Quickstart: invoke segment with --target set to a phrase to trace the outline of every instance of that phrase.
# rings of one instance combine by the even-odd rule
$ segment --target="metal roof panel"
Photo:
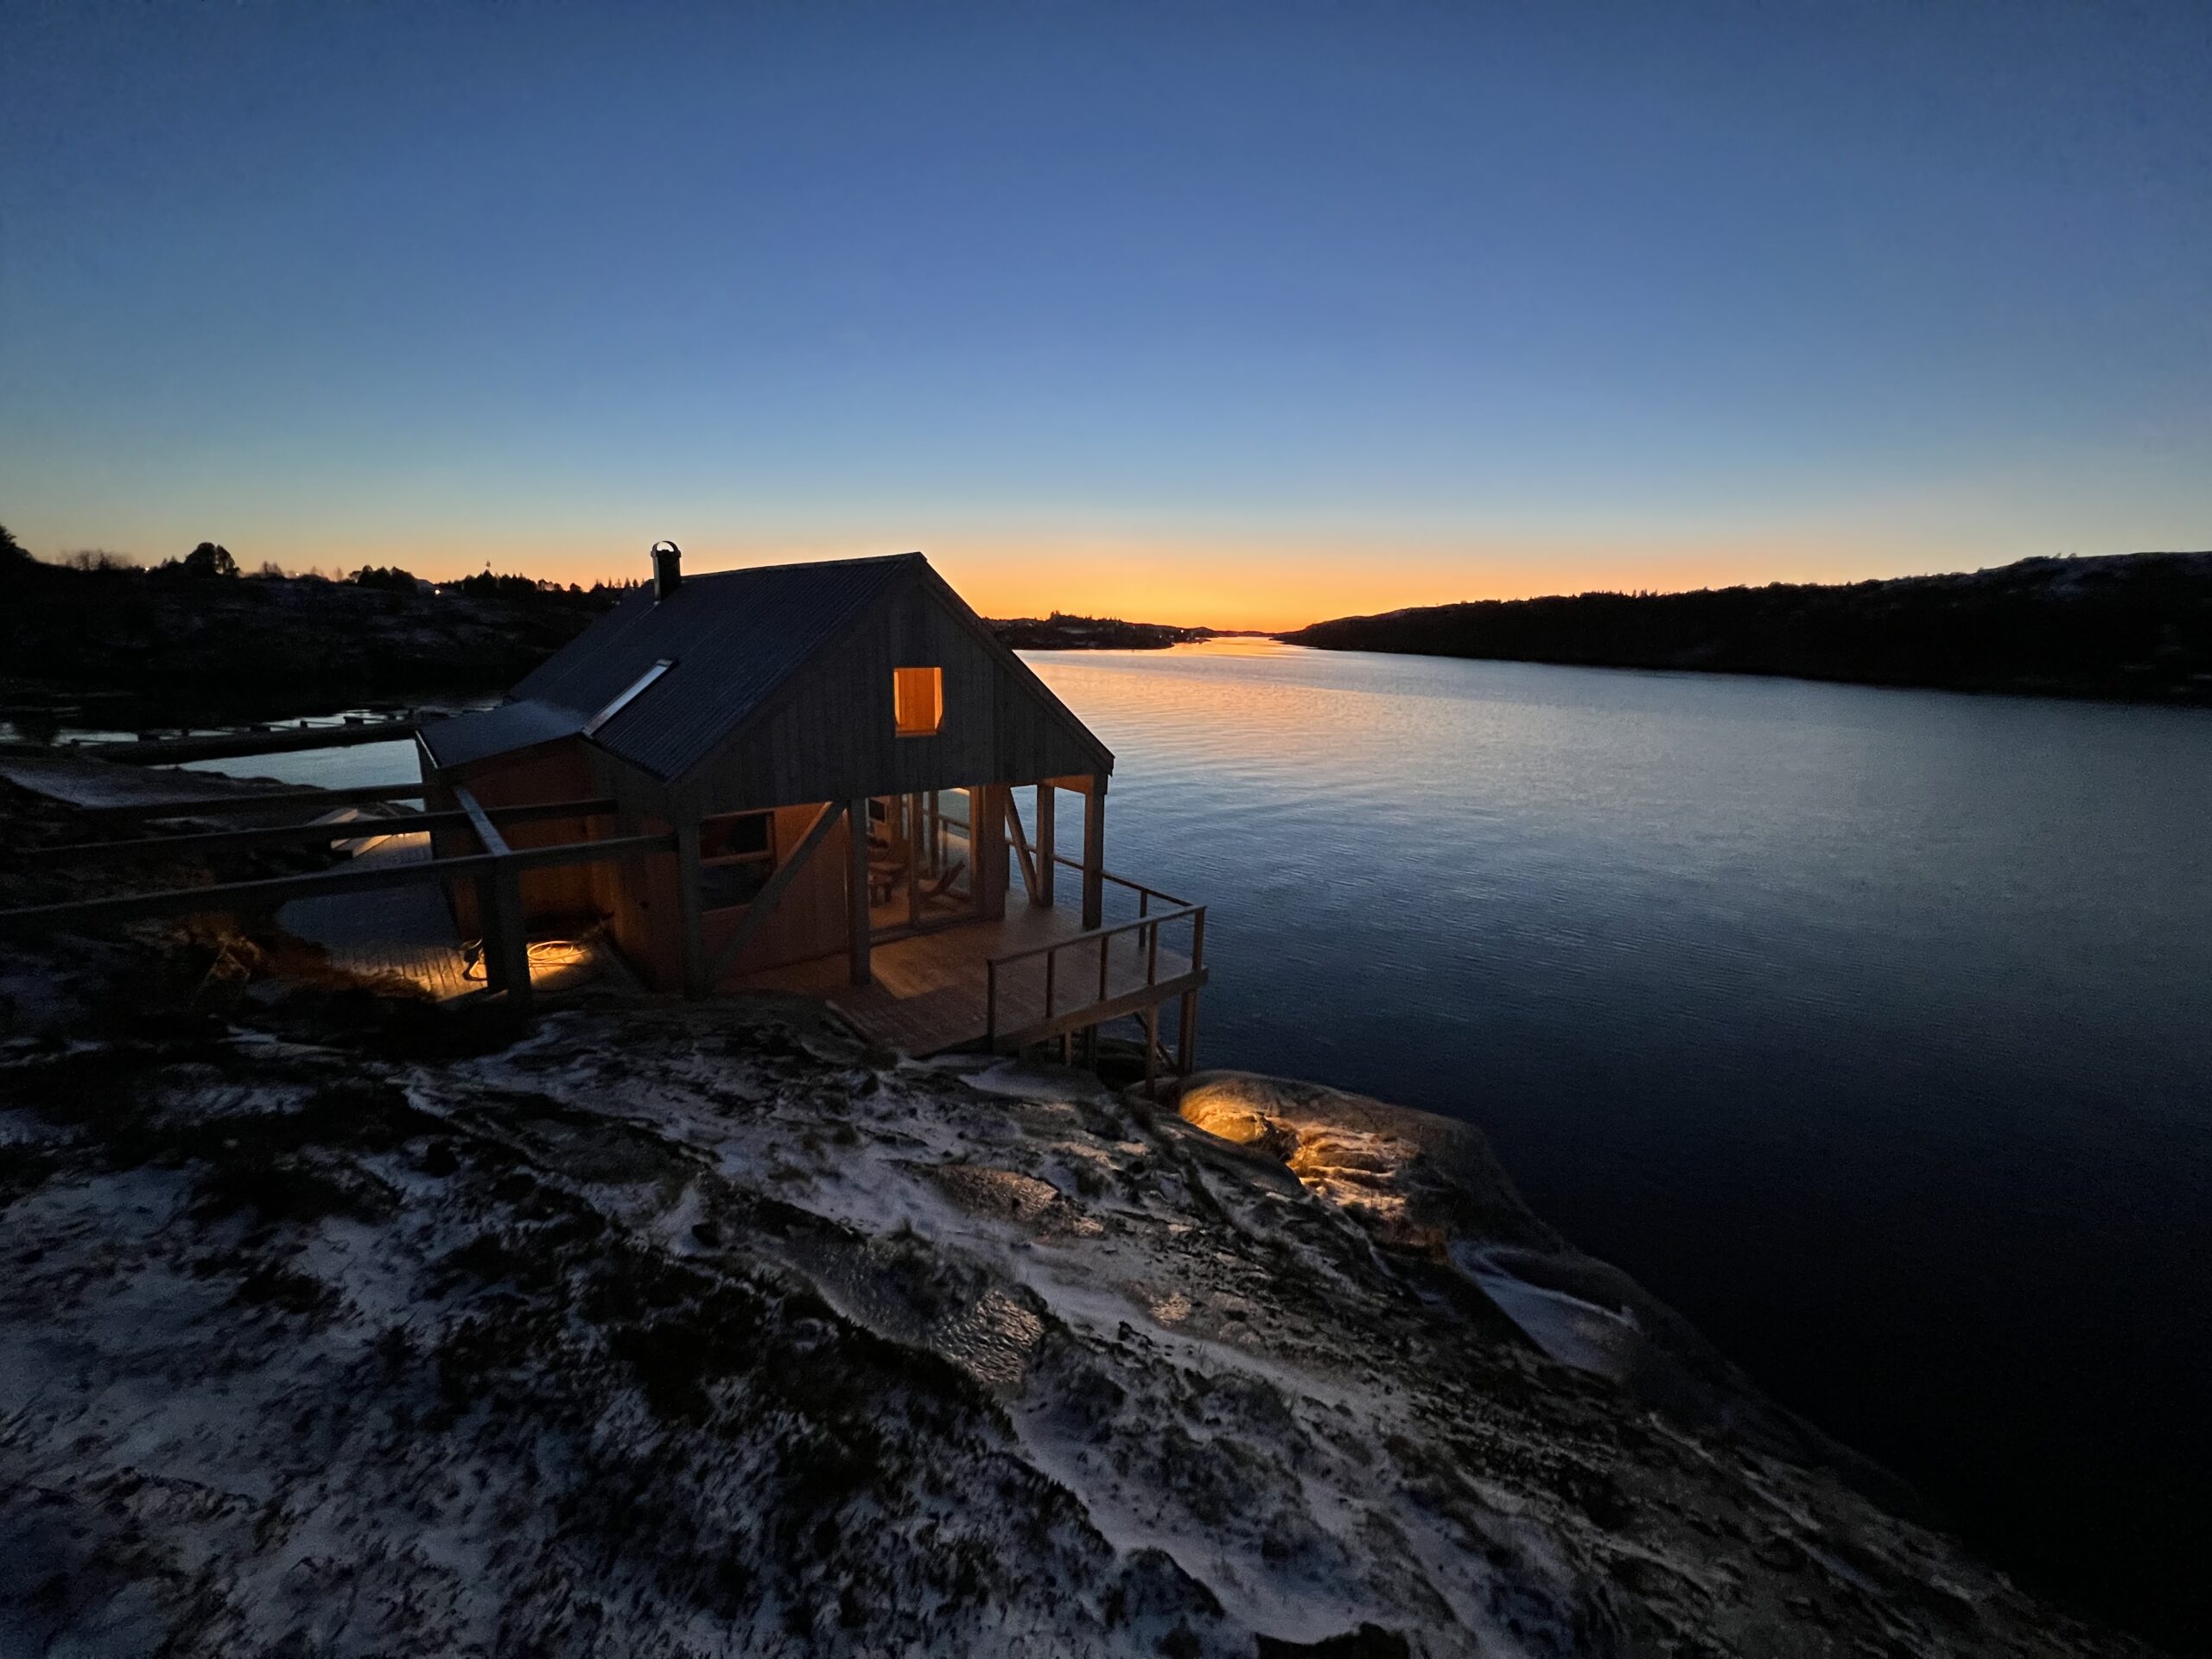
[[[492,709],[450,717],[424,725],[419,734],[435,765],[443,770],[577,734],[585,721],[584,713],[536,698],[511,701]]]
[[[922,577],[941,590],[964,615],[966,610],[917,552],[890,556],[784,565],[686,575],[665,599],[646,587],[623,601],[517,685],[509,703],[424,728],[423,736],[438,766],[456,766],[578,734],[604,752],[667,782],[682,778],[765,704],[789,678],[897,585]],[[976,630],[1020,680],[1110,766],[1112,757],[1017,658],[997,645],[978,622]]]
[[[673,664],[607,717],[591,740],[609,753],[665,780],[681,777],[876,598],[923,565],[918,553],[885,557],[785,565],[686,575],[665,600],[642,588],[518,685],[516,697],[587,710],[604,709],[666,658]]]

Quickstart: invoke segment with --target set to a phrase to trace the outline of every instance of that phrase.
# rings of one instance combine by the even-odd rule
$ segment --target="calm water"
[[[1211,905],[1202,1059],[1314,1078],[1467,1119],[1484,1128],[1539,1211],[1683,1310],[1777,1395],[1914,1479],[1990,1553],[2047,1588],[2198,1649],[2207,1622],[2204,1507],[2212,1487],[2212,714],[1699,677],[1315,652],[1253,641],[1154,653],[1033,653],[1032,664],[1117,752],[1109,817],[1109,866]],[[411,749],[398,746],[221,763],[223,768],[334,784],[411,778]]]
[[[2042,1583],[2155,1623],[2176,1643],[2205,1614],[2204,1506],[2212,1492],[2212,713],[1762,681],[1312,652],[1254,641],[1157,653],[1035,653],[1028,660],[1116,750],[1108,865],[1211,905],[1202,1059],[1312,1077],[1470,1120],[1485,1129],[1536,1208],[1686,1313],[1777,1395],[1912,1478],[1992,1552]]]

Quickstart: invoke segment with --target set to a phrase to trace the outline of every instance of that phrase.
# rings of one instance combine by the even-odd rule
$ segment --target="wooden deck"
[[[285,931],[321,947],[330,967],[366,978],[395,976],[410,982],[442,1001],[486,990],[483,963],[470,965],[442,888],[432,881],[415,885],[296,899],[280,907],[276,920]],[[531,990],[550,994],[608,974],[634,989],[637,982],[595,928],[588,937],[573,941],[534,940],[531,946]],[[429,836],[423,833],[372,835],[340,843],[358,864],[427,863],[431,858]],[[372,830],[375,818],[366,817],[363,826]]]
[[[849,983],[849,963],[842,954],[747,976],[730,988],[794,993],[826,999],[869,1037],[920,1057],[984,1041],[987,1035],[988,959],[1077,938],[1084,931],[1073,910],[1032,906],[1014,898],[1003,921],[967,921],[875,946],[870,954],[874,983],[860,988]],[[1057,1015],[1068,1016],[1092,1005],[1147,998],[1147,951],[1139,931],[1116,934],[1108,941],[1105,995],[1101,999],[1098,946],[1074,945],[1058,953],[1053,1003]],[[1045,1020],[1045,958],[1041,956],[1006,966],[1001,971],[1001,1038],[1039,1027]],[[1166,947],[1186,930],[1165,929],[1152,976],[1156,985],[1188,978],[1193,970],[1187,957]]]

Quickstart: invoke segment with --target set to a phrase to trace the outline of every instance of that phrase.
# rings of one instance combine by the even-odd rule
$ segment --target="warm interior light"
[[[901,736],[932,735],[941,729],[944,711],[941,668],[935,667],[901,667],[894,670],[894,715],[897,734]]]

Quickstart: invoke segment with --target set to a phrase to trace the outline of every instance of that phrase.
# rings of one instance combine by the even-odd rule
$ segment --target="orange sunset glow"
[[[1248,539],[1039,541],[806,538],[786,541],[683,534],[683,525],[655,519],[627,542],[507,536],[455,543],[428,536],[322,538],[272,530],[266,543],[240,537],[232,549],[249,567],[269,556],[288,569],[340,573],[365,565],[397,564],[428,580],[448,581],[489,569],[579,585],[642,580],[644,545],[659,533],[683,545],[687,568],[697,572],[920,550],[984,615],[1007,617],[1066,613],[1234,630],[1285,631],[1328,618],[1416,606],[1591,591],[1678,591],[1775,582],[1844,582],[1970,568],[2017,557],[2018,550],[1993,545],[1978,554],[1937,541],[1910,548],[1784,537],[1638,545],[1549,542],[1429,548],[1384,542],[1364,549],[1259,544]]]

